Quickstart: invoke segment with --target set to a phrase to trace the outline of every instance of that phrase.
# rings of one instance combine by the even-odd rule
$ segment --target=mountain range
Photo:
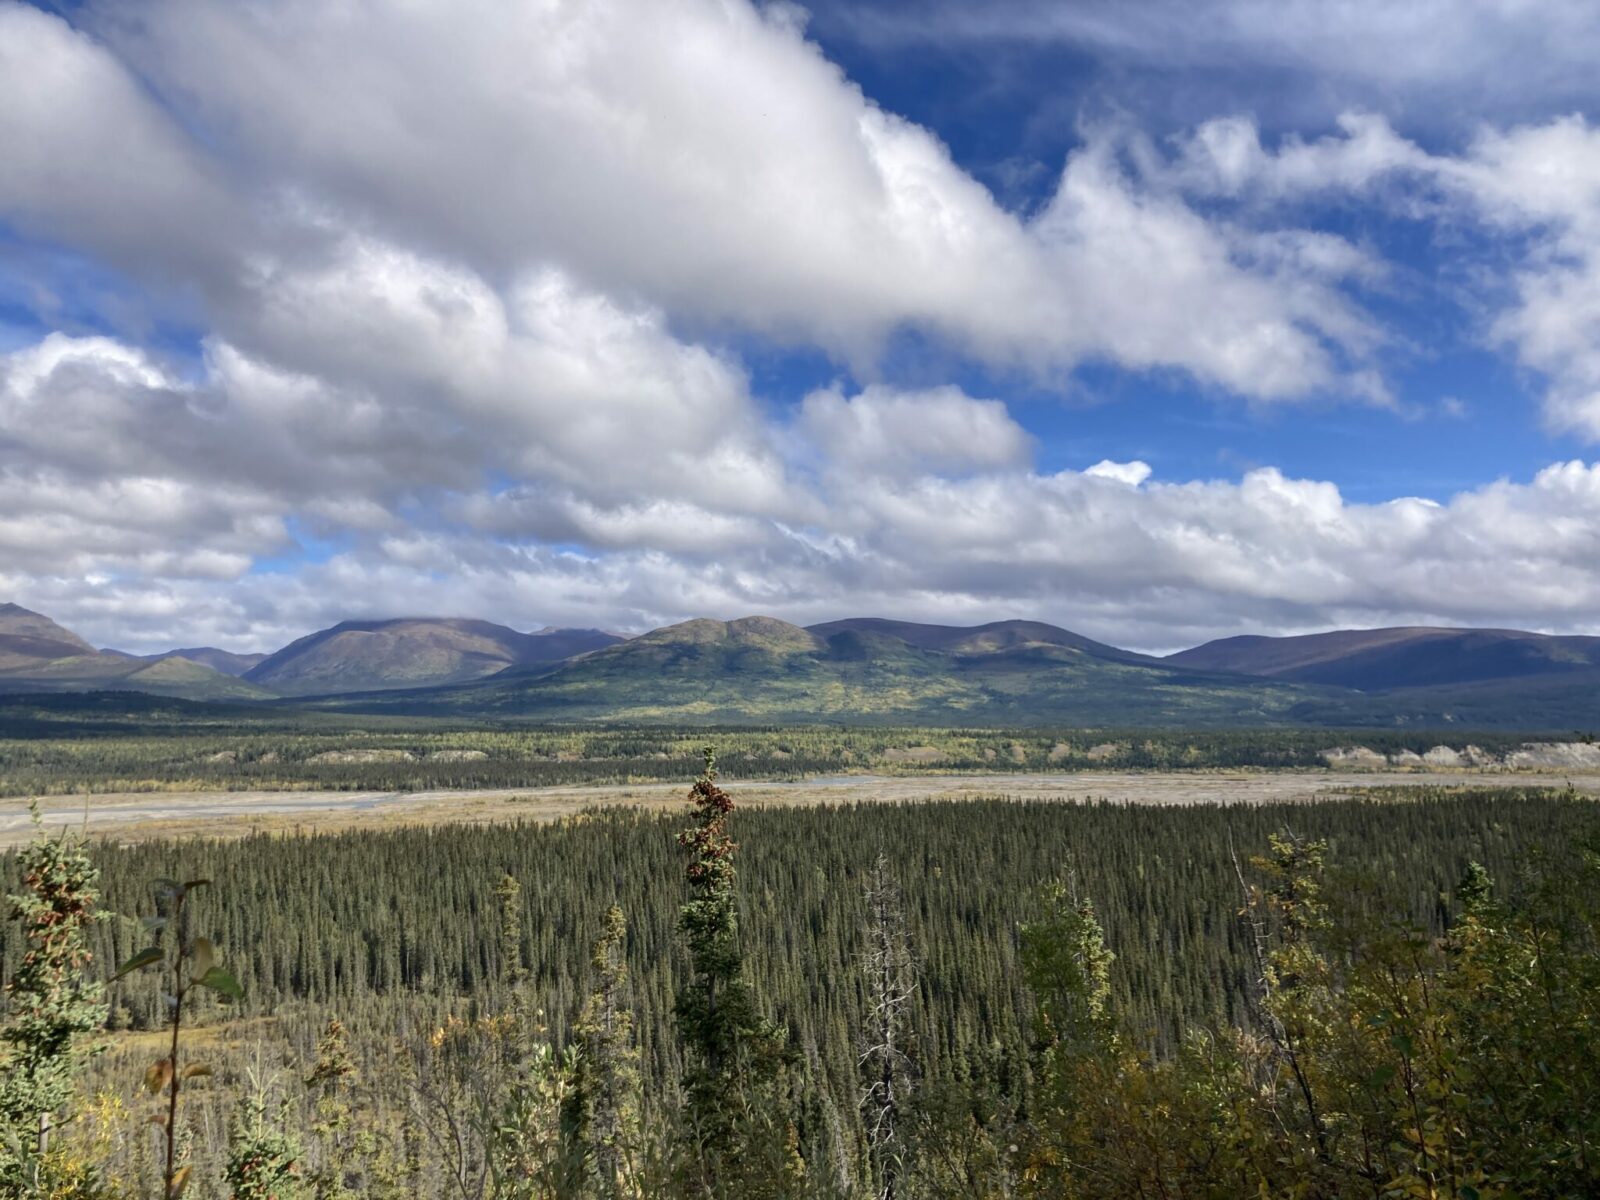
[[[1292,637],[1233,636],[1161,658],[1124,650],[1045,623],[1010,619],[969,628],[860,617],[801,627],[770,617],[688,621],[627,639],[600,630],[543,628],[527,633],[481,620],[425,618],[343,622],[261,656],[197,646],[144,657],[98,649],[40,613],[0,604],[0,691],[130,690],[206,700],[250,700],[356,712],[565,721],[785,722],[1215,726],[1295,725],[1569,729],[1600,726],[1600,638],[1546,635],[1513,630],[1416,627],[1339,631]]]

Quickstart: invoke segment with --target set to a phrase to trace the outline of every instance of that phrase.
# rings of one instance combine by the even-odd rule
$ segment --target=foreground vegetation
[[[452,727],[429,722],[242,713],[197,723],[188,711],[151,706],[132,717],[121,709],[1,703],[0,796],[122,792],[320,789],[394,792],[442,788],[516,788],[683,779],[693,773],[706,732],[658,727]],[[731,779],[776,779],[849,773],[1039,771],[1096,769],[1321,768],[1328,748],[1356,743],[1383,754],[1475,745],[1494,756],[1523,744],[1524,736],[1489,733],[1293,730],[978,729],[810,726],[723,729],[716,734],[724,770]]]
[[[49,839],[0,862],[23,919],[0,935],[12,1067],[1,1099],[14,1195],[160,1196],[179,1175],[186,1195],[289,1196],[1585,1196],[1598,1188],[1600,873],[1593,802],[1557,792],[1439,792],[1313,805],[1177,809],[1002,802],[734,812],[713,776],[697,785],[690,822],[599,812],[559,826],[471,828],[109,848]],[[102,991],[112,961],[135,967]],[[86,1058],[104,1026],[113,1048]],[[127,1098],[142,1078],[152,1098]]]

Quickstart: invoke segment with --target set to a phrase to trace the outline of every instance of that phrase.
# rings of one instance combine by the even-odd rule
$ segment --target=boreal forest
[[[593,1197],[1583,1197],[1600,1190],[1600,825],[1591,799],[1561,787],[1385,787],[1313,804],[1174,806],[987,800],[744,809],[711,755],[676,813],[594,809],[561,821],[115,843],[49,827],[0,861],[13,909],[0,937],[6,1000],[0,1189],[6,1195],[66,1198]]]

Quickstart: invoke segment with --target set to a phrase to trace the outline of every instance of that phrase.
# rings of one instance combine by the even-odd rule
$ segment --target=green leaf
[[[140,919],[141,927],[148,932],[155,932],[164,929],[168,923],[168,918],[161,916],[149,916]]]
[[[212,966],[204,976],[195,981],[199,984],[236,1000],[243,997],[243,989],[231,973],[220,967]]]
[[[134,971],[164,960],[164,953],[160,947],[148,947],[121,964],[111,978],[113,982],[122,978]]]

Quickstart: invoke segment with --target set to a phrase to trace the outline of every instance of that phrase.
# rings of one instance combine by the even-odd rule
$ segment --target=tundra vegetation
[[[1176,808],[985,801],[742,811],[708,755],[686,819],[599,810],[560,824],[464,827],[112,846],[50,832],[0,861],[16,914],[0,935],[6,993],[0,1187],[20,1197],[1003,1197],[1577,1197],[1600,1191],[1600,826],[1592,803],[1568,791],[1440,789],[1312,805]]]

